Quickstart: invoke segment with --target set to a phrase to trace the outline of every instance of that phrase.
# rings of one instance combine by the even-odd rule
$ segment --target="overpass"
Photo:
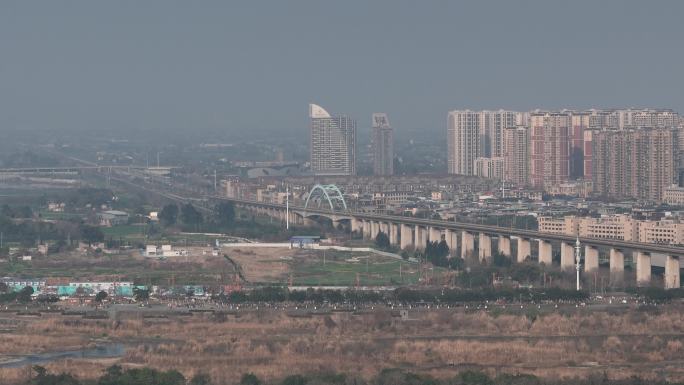
[[[577,238],[569,235],[545,233],[529,230],[440,220],[347,211],[338,211],[316,208],[308,208],[292,206],[287,210],[285,205],[229,198],[218,199],[233,201],[238,207],[295,224],[303,224],[315,217],[324,217],[329,219],[335,224],[348,221],[351,230],[361,233],[365,239],[374,239],[380,231],[388,235],[390,243],[403,249],[423,250],[429,242],[444,240],[453,254],[459,248],[461,258],[476,257],[482,262],[492,258],[492,247],[495,243],[498,252],[508,257],[513,257],[511,244],[516,243],[515,261],[522,262],[531,256],[531,243],[536,242],[538,246],[538,261],[548,266],[552,265],[553,243],[560,244],[560,267],[562,271],[570,272],[575,270],[575,253],[574,246]],[[595,275],[599,267],[599,248],[609,249],[610,281],[611,286],[622,286],[624,282],[625,255],[631,252],[636,264],[636,278],[638,286],[648,286],[651,282],[651,254],[666,254],[664,284],[665,288],[680,288],[680,260],[684,255],[684,247],[661,244],[647,244],[620,240],[580,237],[579,241],[584,247],[584,270],[586,274]]]

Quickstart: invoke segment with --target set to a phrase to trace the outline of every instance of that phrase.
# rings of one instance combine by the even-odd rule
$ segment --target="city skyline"
[[[0,100],[0,131],[30,129],[84,129],[106,133],[122,130],[224,130],[230,132],[296,132],[307,126],[298,111],[300,106],[312,100],[366,117],[379,110],[386,112],[397,126],[396,133],[443,129],[443,113],[454,108],[528,110],[538,106],[545,109],[632,106],[658,106],[684,110],[683,81],[679,64],[684,56],[677,48],[683,27],[679,21],[684,5],[680,2],[661,2],[656,6],[637,1],[561,2],[526,1],[513,3],[459,2],[410,4],[391,1],[314,4],[298,1],[286,4],[214,3],[195,8],[178,1],[150,1],[138,5],[74,1],[70,7],[50,2],[5,2],[0,5],[0,47],[3,53]],[[636,52],[638,46],[659,53],[656,59]],[[553,66],[537,58],[553,58]],[[329,21],[330,13],[340,16]]]

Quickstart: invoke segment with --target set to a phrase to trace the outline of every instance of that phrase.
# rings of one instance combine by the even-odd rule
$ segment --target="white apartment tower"
[[[466,110],[464,111],[451,111],[448,115],[447,141],[448,153],[448,171],[450,174],[473,175],[475,159],[479,157],[480,151],[480,114],[474,111]]]
[[[309,104],[310,128],[310,160],[312,172],[316,175],[355,175],[356,137],[356,121],[347,116],[332,116],[323,108],[315,104]]]

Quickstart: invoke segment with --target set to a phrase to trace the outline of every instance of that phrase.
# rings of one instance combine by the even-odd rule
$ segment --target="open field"
[[[454,376],[459,370],[478,369],[491,373],[529,373],[548,378],[567,378],[606,374],[610,378],[627,378],[636,374],[650,379],[684,380],[684,320],[681,316],[683,308],[672,305],[644,310],[635,307],[602,311],[586,309],[550,312],[533,316],[504,312],[499,313],[461,309],[412,309],[404,319],[390,309],[378,308],[364,312],[321,312],[317,315],[270,309],[242,310],[234,312],[150,319],[132,316],[121,316],[114,320],[92,320],[56,315],[28,318],[0,313],[1,318],[20,319],[12,333],[3,334],[4,342],[0,347],[0,355],[61,350],[111,342],[125,343],[129,348],[120,359],[97,360],[69,359],[47,364],[53,371],[70,371],[82,378],[96,377],[108,365],[117,362],[125,367],[145,365],[163,369],[178,369],[188,376],[201,372],[210,374],[216,383],[229,383],[237,378],[236,373],[252,372],[269,380],[293,373],[336,371],[358,374],[367,378],[388,367],[401,368],[442,378]],[[0,377],[8,381],[23,379],[27,371],[23,368],[0,369]]]
[[[445,273],[444,269],[437,268],[423,272],[418,264],[364,252],[348,252],[344,251],[274,248],[225,248],[221,250],[242,266],[244,272],[250,282],[269,283],[287,283],[291,281],[294,286],[355,286],[357,283],[362,286],[380,286],[419,283],[419,278],[427,276],[435,282],[441,282]]]
[[[218,256],[212,256],[210,247],[186,247],[190,255],[170,257],[161,260],[141,256],[136,249],[127,254],[95,256],[77,253],[51,255],[46,258],[37,258],[29,262],[8,262],[0,264],[0,276],[17,276],[43,278],[57,277],[81,280],[97,280],[99,276],[134,281],[139,284],[164,285],[173,282],[177,284],[217,285],[234,283],[235,276],[233,266],[224,258],[223,253],[240,265],[248,282],[255,284],[279,284],[335,286],[354,286],[358,283],[362,286],[380,286],[418,283],[421,277],[427,277],[435,284],[443,283],[446,270],[438,268],[421,270],[421,265],[365,252],[349,252],[278,248],[252,248],[224,247]]]

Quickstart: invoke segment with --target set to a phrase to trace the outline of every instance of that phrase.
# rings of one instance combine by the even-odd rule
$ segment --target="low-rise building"
[[[591,238],[611,239],[634,242],[676,245],[684,244],[684,224],[674,219],[660,220],[639,220],[625,214],[617,214],[613,215],[604,215],[600,217],[578,217],[574,216],[556,217],[538,217],[539,232],[555,234],[563,234]]]
[[[672,185],[664,190],[664,202],[670,205],[684,206],[684,187],[676,185]]]
[[[118,225],[127,224],[129,217],[127,213],[122,211],[112,210],[108,210],[102,212],[98,215],[101,226],[114,226]]]

